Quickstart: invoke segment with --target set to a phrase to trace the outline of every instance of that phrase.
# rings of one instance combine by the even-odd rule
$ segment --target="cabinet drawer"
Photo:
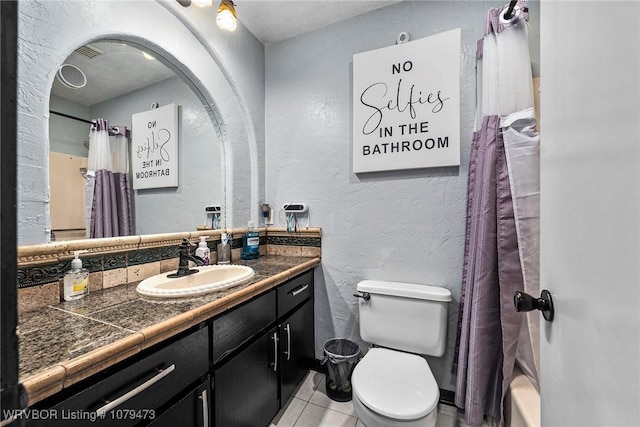
[[[275,322],[276,317],[276,298],[275,291],[272,290],[226,313],[213,320],[213,363],[215,364],[221,361],[234,350],[254,336],[259,332]]]
[[[314,286],[313,277],[313,271],[309,271],[299,276],[294,278],[277,288],[278,298],[278,317],[282,316],[307,299],[313,297]]]
[[[73,395],[55,405],[51,408],[57,416],[56,420],[29,421],[28,426],[42,425],[51,426],[87,425],[88,419],[74,419],[88,416],[92,413],[100,415],[100,408],[105,415],[92,421],[90,425],[125,426],[137,424],[144,420],[149,421],[157,416],[157,409],[168,401],[175,395],[202,376],[207,375],[209,350],[208,339],[208,329],[202,328],[152,353],[138,361],[123,367],[116,365],[117,372],[93,382]]]

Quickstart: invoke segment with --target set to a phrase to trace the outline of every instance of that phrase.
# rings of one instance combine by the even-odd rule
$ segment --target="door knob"
[[[540,298],[536,298],[523,292],[517,291],[514,294],[514,304],[517,312],[527,312],[536,309],[541,311],[545,320],[552,321],[554,317],[554,307],[551,293],[547,290],[542,290]]]

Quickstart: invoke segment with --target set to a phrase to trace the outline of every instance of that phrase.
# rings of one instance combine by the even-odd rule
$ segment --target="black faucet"
[[[187,276],[198,272],[198,269],[189,269],[189,261],[191,261],[198,265],[202,266],[206,262],[202,258],[191,253],[191,250],[197,248],[197,245],[192,245],[188,239],[184,238],[179,248],[179,265],[178,270],[174,273],[167,275],[168,278],[175,278]]]

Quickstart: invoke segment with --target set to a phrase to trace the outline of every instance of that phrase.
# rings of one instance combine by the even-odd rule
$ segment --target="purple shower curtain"
[[[480,427],[486,414],[502,424],[504,397],[511,380],[523,317],[514,310],[513,292],[525,290],[512,191],[508,154],[503,136],[506,130],[518,132],[519,127],[505,121],[507,115],[533,107],[531,84],[530,63],[524,65],[530,73],[519,74],[517,69],[507,69],[505,56],[511,54],[522,37],[526,40],[525,14],[522,10],[513,18],[507,22],[499,17],[506,7],[489,9],[485,22],[485,38],[478,43],[477,60],[478,97],[477,101],[476,126],[471,147],[469,170],[466,234],[461,297],[454,369],[457,373],[456,405],[465,410],[466,423]],[[528,51],[514,62],[528,61]],[[497,34],[503,33],[512,33],[503,39]]]
[[[109,124],[107,120],[97,119],[91,129],[91,135],[88,172],[88,195],[87,202],[91,203],[89,211],[88,238],[127,236],[132,234],[131,196],[128,160],[128,146],[126,136],[122,135],[109,135]]]

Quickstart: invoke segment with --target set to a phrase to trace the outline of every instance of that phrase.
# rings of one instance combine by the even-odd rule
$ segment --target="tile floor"
[[[293,396],[272,421],[269,427],[364,427],[363,423],[356,418],[352,402],[335,402],[326,395],[325,378],[323,374],[311,370],[302,383],[295,392]],[[440,404],[438,418],[436,427],[455,427],[459,426],[456,408]]]

